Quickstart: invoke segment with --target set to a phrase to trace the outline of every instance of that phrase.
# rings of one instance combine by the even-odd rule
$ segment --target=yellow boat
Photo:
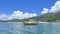
[[[27,21],[23,22],[25,26],[26,25],[37,25],[38,23],[39,22],[32,20]]]

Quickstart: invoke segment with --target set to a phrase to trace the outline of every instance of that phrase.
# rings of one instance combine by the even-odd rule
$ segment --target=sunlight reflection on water
[[[60,34],[60,23],[40,23],[37,25],[27,25],[19,24],[15,23],[17,24],[7,23],[0,23],[0,34]]]

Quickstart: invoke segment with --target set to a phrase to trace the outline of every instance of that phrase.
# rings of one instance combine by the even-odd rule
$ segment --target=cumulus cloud
[[[44,14],[48,13],[48,9],[46,8],[45,7],[41,13]]]
[[[53,6],[52,5],[50,9],[48,9],[44,8],[42,12],[41,13],[41,14],[52,13],[60,12],[60,1],[57,1]]]
[[[0,20],[6,20],[17,19],[21,19],[30,18],[38,15],[35,13],[32,14],[28,13],[24,13],[21,11],[12,11],[14,12],[10,15],[8,15],[4,14],[0,15]]]
[[[60,1],[58,1],[53,5],[55,6],[52,6],[49,12],[56,12],[60,11]]]

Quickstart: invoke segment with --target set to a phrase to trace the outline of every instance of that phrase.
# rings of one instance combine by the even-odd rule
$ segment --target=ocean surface
[[[60,34],[60,23],[39,23],[36,25],[25,25],[22,23],[0,23],[0,34]]]

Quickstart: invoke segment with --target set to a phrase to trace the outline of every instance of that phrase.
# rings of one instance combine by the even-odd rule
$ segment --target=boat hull
[[[38,22],[24,22],[24,25],[37,25]]]
[[[24,25],[37,25],[37,23],[24,23]]]

